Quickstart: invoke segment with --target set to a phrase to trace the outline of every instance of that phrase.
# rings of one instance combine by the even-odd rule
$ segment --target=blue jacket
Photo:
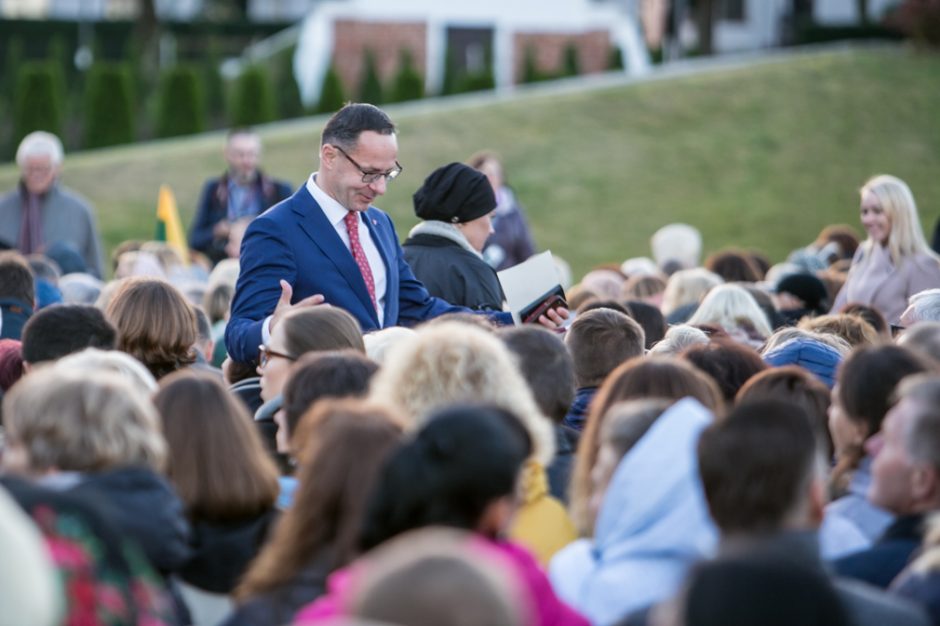
[[[387,285],[384,307],[384,325],[380,323],[361,274],[352,255],[306,187],[302,186],[289,198],[273,207],[252,221],[243,239],[240,256],[241,269],[231,307],[231,318],[226,328],[225,341],[229,353],[235,361],[254,362],[261,341],[263,320],[274,311],[281,294],[279,280],[284,279],[293,286],[293,302],[321,293],[328,304],[345,309],[358,320],[363,332],[396,325],[411,325],[450,312],[474,312],[430,296],[421,282],[416,279],[406,262],[391,217],[373,206],[363,213],[365,222],[385,264]],[[489,314],[500,323],[511,323],[510,313]]]
[[[560,551],[551,561],[549,571],[551,582],[559,596],[597,625],[611,624],[627,614],[670,597],[677,592],[690,566],[699,560],[711,556],[717,545],[717,532],[709,516],[698,472],[696,447],[699,434],[712,420],[711,414],[695,400],[687,397],[665,411],[620,462],[609,483],[598,516],[593,539],[580,539]]]

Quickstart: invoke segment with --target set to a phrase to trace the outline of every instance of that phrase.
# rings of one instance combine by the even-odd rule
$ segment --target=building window
[[[742,22],[746,20],[746,0],[719,0],[717,16],[719,20],[723,21]]]

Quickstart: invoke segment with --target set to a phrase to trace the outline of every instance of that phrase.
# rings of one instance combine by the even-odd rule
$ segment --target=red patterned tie
[[[350,249],[363,278],[374,307],[377,311],[377,307],[374,278],[365,253],[359,239],[359,217],[357,212],[353,211],[349,211],[344,219],[350,242]]]

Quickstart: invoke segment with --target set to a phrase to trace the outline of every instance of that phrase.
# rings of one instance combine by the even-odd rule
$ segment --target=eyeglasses
[[[395,160],[395,167],[385,172],[368,172],[361,167],[357,162],[338,145],[330,144],[335,148],[362,173],[362,182],[366,184],[371,184],[384,177],[388,181],[393,180],[399,176],[404,168]]]
[[[259,347],[259,355],[258,360],[260,368],[264,368],[272,357],[278,357],[286,359],[292,362],[296,360],[296,357],[283,353],[272,350],[267,346],[262,343]]]

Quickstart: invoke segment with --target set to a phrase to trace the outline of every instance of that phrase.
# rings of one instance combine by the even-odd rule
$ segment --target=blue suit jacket
[[[364,332],[381,328],[364,281],[352,255],[304,185],[293,195],[262,214],[251,223],[243,239],[240,255],[241,269],[231,307],[231,316],[226,328],[225,340],[228,351],[233,359],[244,362],[256,361],[258,347],[262,341],[262,321],[273,312],[281,293],[279,279],[287,280],[293,287],[293,303],[314,294],[323,294],[327,303],[347,310],[358,320]],[[379,209],[371,207],[363,214],[368,228],[385,264],[387,283],[384,307],[384,326],[409,325],[449,312],[476,312],[430,296],[423,284],[416,279],[406,262],[390,217]],[[500,323],[511,323],[511,315],[507,313],[489,313]]]

